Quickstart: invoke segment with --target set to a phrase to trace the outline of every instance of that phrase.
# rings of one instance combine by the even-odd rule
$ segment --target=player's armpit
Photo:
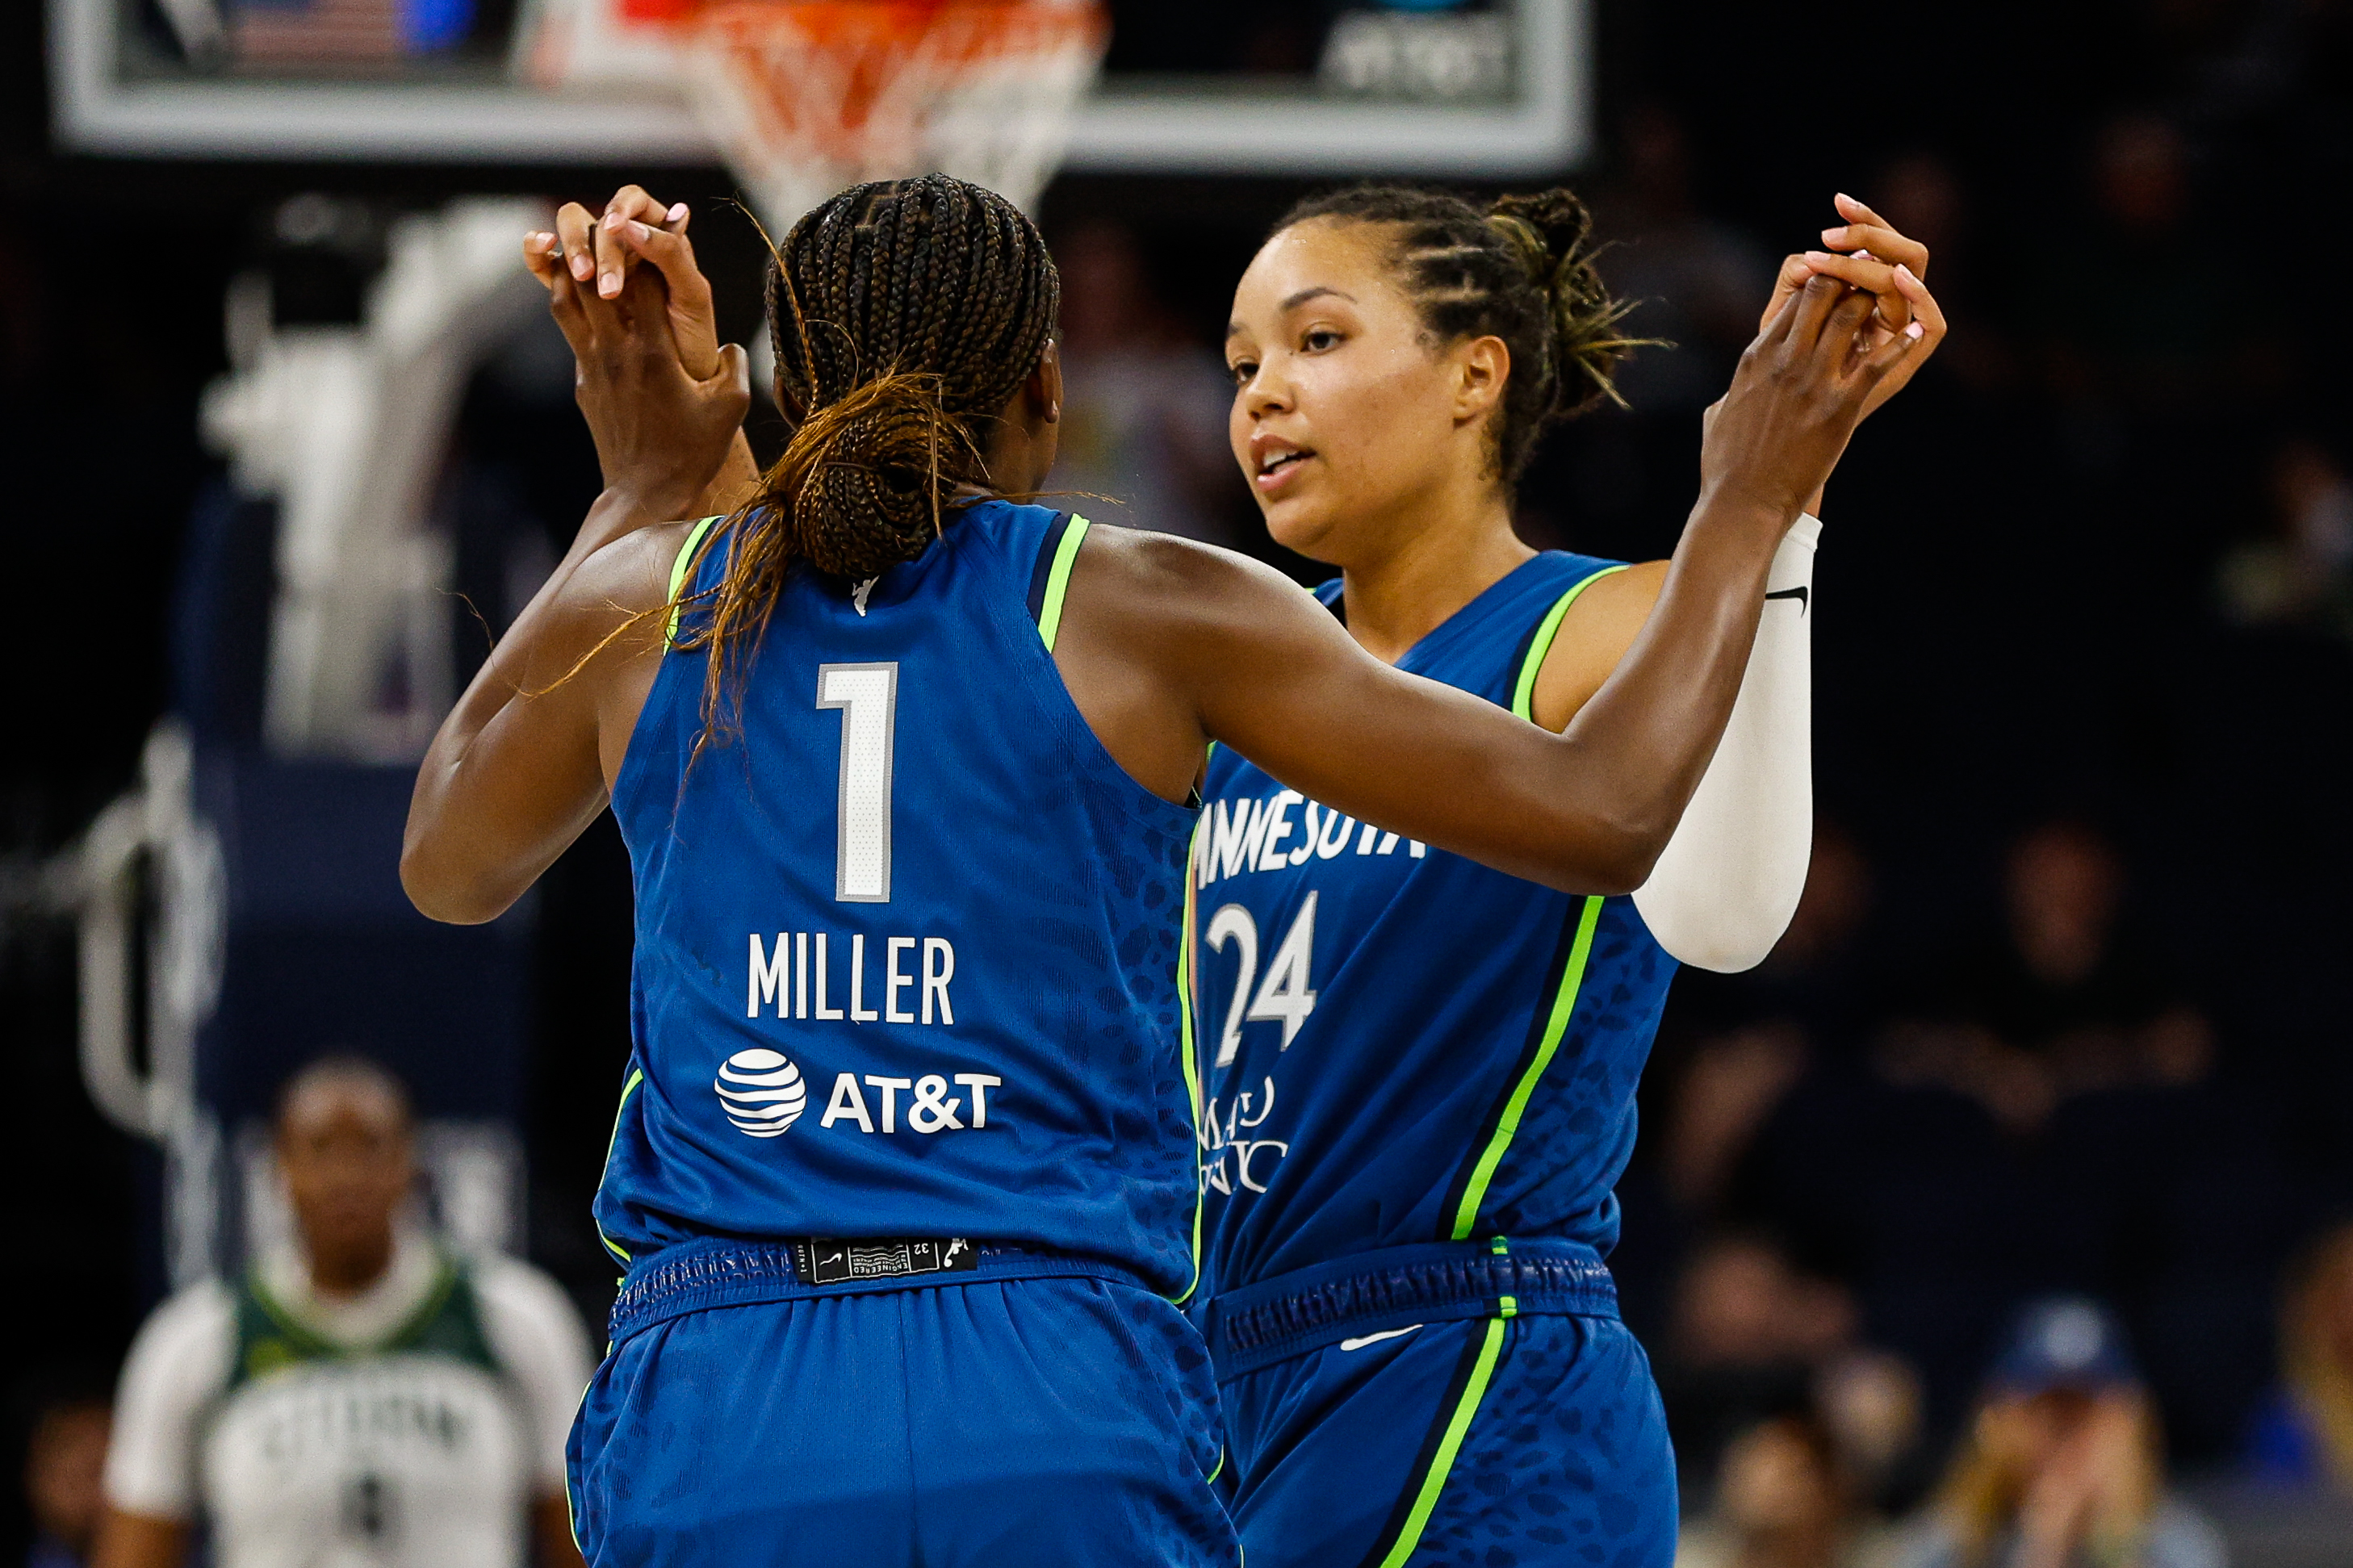
[[[1657,600],[1670,564],[1663,560],[1634,564],[1590,581],[1577,594],[1539,669],[1532,697],[1531,716],[1543,728],[1559,733],[1608,679],[1641,632]]]
[[[412,900],[429,919],[478,924],[501,915],[602,811],[607,797],[608,762],[616,769],[659,662],[665,630],[668,568],[683,529],[634,529],[556,575],[515,623],[448,717],[420,767],[404,841],[400,876]],[[598,506],[619,504],[608,494]]]

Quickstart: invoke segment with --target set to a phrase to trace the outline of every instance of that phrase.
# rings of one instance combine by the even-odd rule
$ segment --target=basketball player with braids
[[[1180,966],[1195,793],[1210,741],[1244,752],[1335,809],[1576,894],[1623,893],[1649,875],[1734,705],[1774,550],[1842,447],[1867,397],[1917,342],[1872,343],[1869,300],[1821,279],[1795,297],[1752,346],[1708,437],[1709,480],[1645,629],[1608,685],[1561,735],[1372,658],[1306,593],[1240,556],[1019,503],[1051,467],[1060,404],[1054,268],[1032,224],[997,195],[930,175],[846,191],[801,219],[779,246],[767,292],[780,402],[797,426],[782,458],[724,519],[681,521],[724,466],[748,399],[741,351],[712,349],[708,296],[682,233],[625,216],[617,231],[645,259],[609,293],[582,288],[549,236],[529,242],[569,341],[607,482],[573,549],[453,710],[419,771],[401,867],[412,900],[435,919],[480,922],[505,910],[609,801],[631,850],[638,906],[632,1056],[595,1213],[626,1279],[570,1449],[578,1540],[592,1564],[1235,1563],[1239,1548],[1209,1482],[1219,1461],[1208,1357],[1181,1309],[1198,1275],[1195,1071]]]
[[[1764,616],[1728,729],[1664,853],[1630,893],[1520,878],[1326,798],[1242,745],[1213,752],[1194,870],[1205,1079],[1206,1267],[1198,1305],[1229,1418],[1234,1514],[1252,1568],[1452,1562],[1665,1568],[1675,1548],[1674,1462],[1645,1355],[1619,1320],[1606,1257],[1618,1237],[1615,1184],[1634,1143],[1634,1092],[1676,962],[1746,968],[1771,948],[1794,909],[1810,854],[1807,633],[1814,520],[1789,530],[1746,604]],[[1513,489],[1545,428],[1613,396],[1611,368],[1633,345],[1593,265],[1586,209],[1564,190],[1477,205],[1450,194],[1368,186],[1305,201],[1278,225],[1238,287],[1229,337],[1233,447],[1276,541],[1340,571],[1317,595],[1359,646],[1384,661],[1560,732],[1623,693],[1633,654],[1656,635],[1673,564],[1626,565],[1524,546],[1512,531]],[[1843,197],[1846,250],[1790,258],[1767,321],[1815,289],[1852,286],[1871,339],[1921,343],[1865,400],[1890,395],[1943,335],[1920,247]],[[1722,482],[1717,428],[1703,455],[1702,497]]]

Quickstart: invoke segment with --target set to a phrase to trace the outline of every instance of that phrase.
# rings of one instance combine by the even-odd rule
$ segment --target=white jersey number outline
[[[1314,935],[1318,890],[1310,889],[1261,981],[1258,974],[1260,940],[1254,919],[1243,905],[1229,902],[1214,912],[1203,934],[1205,945],[1222,952],[1230,942],[1239,946],[1239,963],[1234,991],[1225,1018],[1214,1067],[1230,1066],[1240,1050],[1241,1025],[1246,1021],[1279,1021],[1282,1030],[1281,1049],[1287,1050],[1314,1007],[1318,996],[1311,983]]]
[[[828,664],[818,667],[817,708],[841,710],[842,719],[837,813],[837,902],[890,902],[892,865],[892,816],[898,662]]]

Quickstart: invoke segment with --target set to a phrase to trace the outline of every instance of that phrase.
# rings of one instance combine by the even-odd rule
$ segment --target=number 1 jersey
[[[1205,1216],[1203,1292],[1213,1294],[1356,1253],[1408,1244],[1508,1237],[1561,1237],[1610,1250],[1618,1233],[1614,1186],[1635,1141],[1634,1092],[1674,968],[1627,898],[1575,898],[1357,822],[1293,792],[1222,746],[1212,752],[1195,862],[1198,1022],[1207,1097],[1201,1128]],[[1611,563],[1550,551],[1525,563],[1427,635],[1398,666],[1527,714],[1534,679],[1570,601]],[[1337,608],[1336,581],[1318,594]]]
[[[625,1261],[692,1237],[949,1237],[1038,1247],[1121,1264],[1171,1297],[1191,1289],[1197,1206],[1192,1105],[1176,979],[1187,846],[1197,814],[1143,789],[1106,753],[1065,689],[1050,648],[1083,522],[1040,508],[989,501],[965,508],[924,554],[853,589],[796,568],[744,668],[739,731],[702,737],[706,651],[674,647],[664,658],[615,787],[614,807],[632,857],[637,895],[632,1058],[596,1214],[608,1246]],[[696,588],[715,584],[730,542],[722,531],[691,569]]]

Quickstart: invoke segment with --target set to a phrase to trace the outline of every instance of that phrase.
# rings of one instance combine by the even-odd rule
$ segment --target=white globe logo
[[[799,1069],[781,1053],[764,1048],[751,1048],[734,1054],[722,1066],[714,1087],[732,1126],[754,1137],[767,1138],[782,1134],[799,1118],[807,1107],[807,1090]]]

